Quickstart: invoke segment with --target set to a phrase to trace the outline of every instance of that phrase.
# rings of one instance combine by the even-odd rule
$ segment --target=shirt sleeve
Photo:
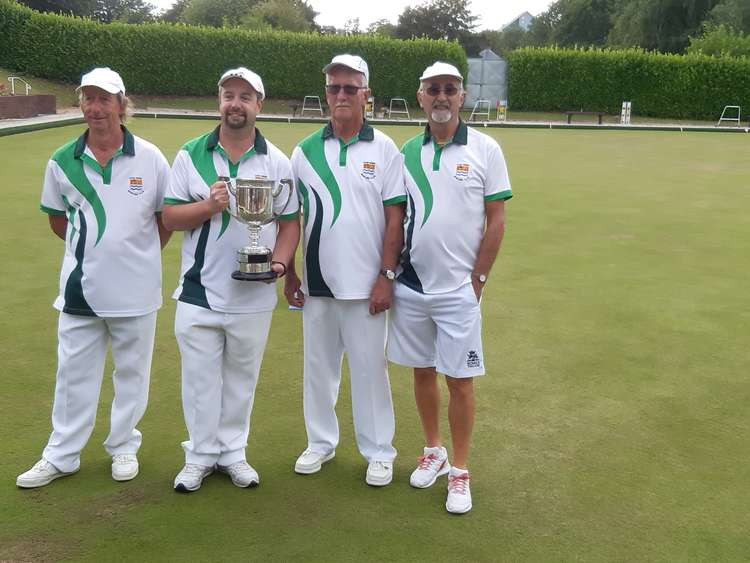
[[[504,156],[500,147],[496,142],[488,143],[488,152],[486,160],[487,164],[485,184],[484,187],[484,201],[501,200],[509,199],[513,196],[510,181]]]
[[[40,208],[41,211],[50,215],[64,215],[66,211],[67,207],[62,197],[59,183],[56,176],[57,165],[53,160],[49,160],[46,167],[41,197]]]
[[[180,150],[177,155],[173,164],[170,172],[163,203],[169,205],[176,205],[188,203],[195,201],[190,192],[187,161],[189,157],[186,151]]]
[[[383,205],[390,205],[402,203],[406,201],[406,190],[404,182],[403,159],[403,155],[393,143],[386,154],[387,161],[384,171],[382,194]]]

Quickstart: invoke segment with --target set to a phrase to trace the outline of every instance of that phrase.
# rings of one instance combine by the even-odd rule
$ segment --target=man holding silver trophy
[[[390,307],[396,265],[403,241],[402,224],[406,197],[403,182],[402,157],[392,140],[364,120],[363,110],[369,94],[369,69],[362,57],[347,54],[336,56],[323,70],[326,77],[326,97],[331,113],[331,122],[299,143],[291,157],[299,194],[304,206],[304,280],[302,284],[291,268],[285,285],[285,294],[290,304],[303,307],[304,363],[304,414],[308,444],[295,463],[295,472],[302,474],[316,473],[333,456],[340,436],[335,408],[341,376],[341,363],[345,352],[350,370],[354,424],[359,451],[368,462],[365,481],[374,487],[391,483],[396,452],[392,445],[395,423],[385,355],[386,312]]]
[[[183,411],[189,439],[181,444],[185,452],[185,466],[175,478],[174,489],[183,492],[195,491],[215,469],[228,474],[237,487],[250,487],[259,484],[259,474],[248,464],[245,456],[254,392],[276,301],[275,278],[286,273],[299,240],[298,201],[294,193],[290,160],[264,137],[254,124],[266,93],[260,76],[243,67],[226,71],[218,81],[221,124],[214,130],[186,143],[175,158],[163,214],[166,227],[184,232],[180,283],[173,296],[178,301],[174,328],[181,354]]]

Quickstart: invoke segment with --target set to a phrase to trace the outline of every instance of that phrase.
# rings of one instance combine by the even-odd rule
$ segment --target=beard
[[[228,113],[224,115],[223,121],[226,126],[232,129],[242,129],[247,125],[248,121],[247,115],[243,113]]]
[[[438,108],[432,110],[430,115],[433,121],[437,123],[447,123],[451,120],[453,116],[451,110],[447,108]]]

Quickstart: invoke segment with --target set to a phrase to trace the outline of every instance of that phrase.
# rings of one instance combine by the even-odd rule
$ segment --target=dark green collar
[[[129,156],[135,156],[134,137],[124,125],[120,125],[124,135],[122,149],[122,154]],[[84,154],[88,137],[89,131],[88,129],[77,139],[74,151],[74,157],[78,159]]]
[[[257,127],[255,129],[255,140],[254,145],[256,153],[261,154],[268,154],[267,142]],[[211,133],[208,138],[206,145],[207,150],[214,150],[219,143],[219,136],[220,126],[217,126]]]
[[[459,120],[458,126],[453,136],[447,144],[453,143],[463,145],[467,145],[468,129],[467,125],[460,118]],[[423,140],[423,144],[427,144],[432,138],[432,135],[428,124],[425,129]]]
[[[367,120],[364,120],[363,124],[358,134],[358,140],[363,141],[369,142],[374,140],[374,130]],[[333,128],[330,120],[323,129],[321,137],[325,140],[334,136]]]

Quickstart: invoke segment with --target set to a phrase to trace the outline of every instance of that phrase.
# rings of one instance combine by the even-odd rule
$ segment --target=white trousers
[[[219,312],[178,301],[175,322],[175,332],[181,355],[182,375],[182,404],[189,439],[182,443],[187,463],[209,466],[216,464],[227,465],[244,460],[255,390],[272,318],[272,312],[232,314]]]
[[[135,454],[141,445],[141,433],[135,428],[145,412],[148,399],[149,382],[156,323],[156,311],[150,314],[133,317],[90,317],[60,313],[58,327],[58,364],[52,420],[53,430],[42,456],[60,470],[66,472],[75,471],[80,465],[80,455],[94,428],[108,344],[111,340],[112,354],[115,368],[113,374],[114,397],[111,408],[110,432],[103,445],[109,454]]]
[[[338,422],[335,411],[341,377],[342,356],[346,351],[351,379],[353,420],[359,452],[369,461],[393,461],[397,454],[392,444],[395,429],[394,414],[384,349],[386,337],[386,314],[370,315],[368,300],[337,300],[332,298],[307,296],[303,310],[304,359],[304,384],[303,403],[309,450],[324,454],[336,448],[339,440]]]

